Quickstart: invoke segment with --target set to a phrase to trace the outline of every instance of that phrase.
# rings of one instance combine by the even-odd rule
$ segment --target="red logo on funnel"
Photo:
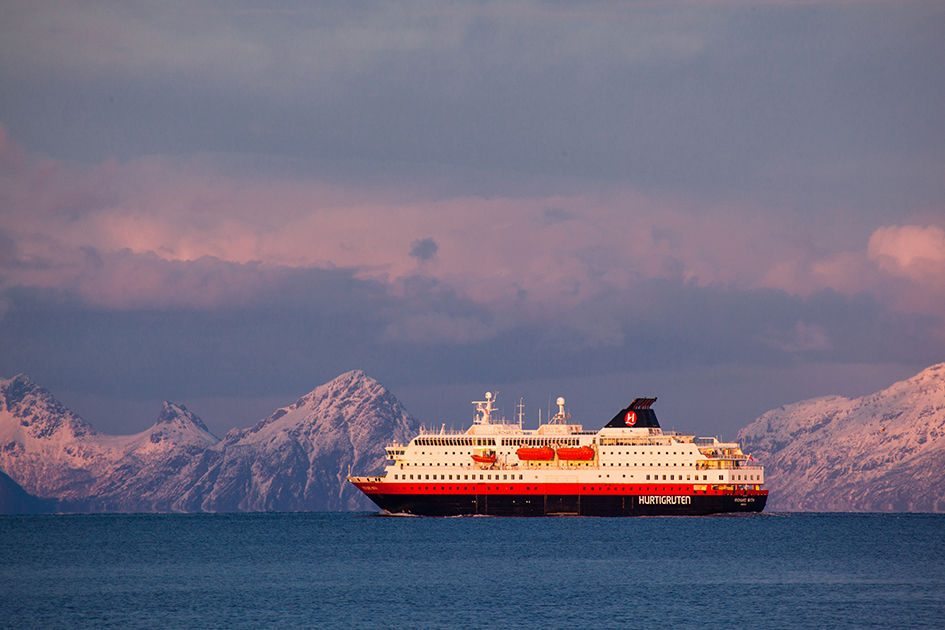
[[[625,417],[625,423],[629,426],[634,426],[637,420],[636,415],[634,411],[628,411]]]

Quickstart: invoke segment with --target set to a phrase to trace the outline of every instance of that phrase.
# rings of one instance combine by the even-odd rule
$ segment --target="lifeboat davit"
[[[517,449],[516,453],[519,459],[523,461],[548,461],[554,458],[555,451],[551,448],[547,446],[541,447],[522,447]]]
[[[488,451],[480,453],[473,453],[471,456],[474,461],[478,463],[485,464],[494,464],[497,460],[497,454],[493,451]]]
[[[565,447],[557,449],[557,454],[559,459],[569,461],[583,461],[592,460],[595,454],[593,449],[587,446],[583,446],[581,447]]]

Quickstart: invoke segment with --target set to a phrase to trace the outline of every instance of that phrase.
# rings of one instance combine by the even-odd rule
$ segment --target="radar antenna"
[[[559,409],[557,414],[549,421],[549,424],[558,424],[562,425],[567,424],[567,421],[571,418],[570,414],[566,412],[564,407],[565,403],[565,399],[562,397],[557,397],[556,403]]]

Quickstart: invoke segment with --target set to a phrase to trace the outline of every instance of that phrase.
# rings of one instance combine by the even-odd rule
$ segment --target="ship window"
[[[429,475],[426,475],[426,479],[429,480]]]
[[[646,480],[650,480],[650,475],[646,475]]]
[[[720,475],[719,478],[720,481],[724,480],[724,476],[722,475]]]
[[[410,478],[410,480],[413,480],[414,477],[411,473]]]
[[[503,475],[503,480],[507,480],[507,475]]]
[[[690,480],[690,475],[687,475],[686,478],[687,481]]]
[[[395,474],[394,477],[395,480],[399,477]]]
[[[485,475],[480,474],[479,477],[480,480],[483,480],[484,476]]]
[[[522,481],[523,477],[520,473],[519,478],[520,481],[521,479]]]
[[[707,475],[703,475],[703,481],[706,481],[707,479]]]
[[[663,480],[666,480],[666,475],[663,475]]]
[[[670,475],[670,480],[674,480],[674,475]]]

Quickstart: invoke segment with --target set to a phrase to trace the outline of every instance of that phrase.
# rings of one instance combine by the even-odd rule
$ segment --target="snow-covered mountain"
[[[384,464],[384,446],[392,440],[406,442],[419,431],[419,425],[388,390],[362,372],[352,370],[246,429],[231,431],[219,441],[196,416],[177,404],[165,403],[157,422],[150,429],[132,436],[110,436],[98,432],[24,375],[0,381],[0,511],[276,511],[374,509],[372,505],[344,479],[350,470],[361,475],[380,471]],[[737,434],[744,450],[765,465],[770,510],[848,511],[945,511],[945,362],[878,393],[853,400],[835,396],[804,401],[766,413]]]
[[[131,436],[111,436],[94,431],[88,423],[62,405],[48,391],[21,375],[9,380],[0,380],[0,468],[31,495],[58,499],[63,508],[81,511],[111,509],[109,505],[100,505],[100,496],[112,497],[123,491],[143,504],[160,488],[161,478],[173,473],[181,463],[219,442],[198,417],[180,406],[165,402],[158,421],[146,431]]]
[[[89,424],[57,402],[50,393],[23,376],[0,381],[0,469],[31,496],[58,499],[61,511],[232,511],[348,509],[369,508],[369,504],[344,480],[349,468],[361,474],[382,468],[385,444],[394,439],[404,441],[416,433],[419,424],[383,386],[358,370],[342,375],[246,430],[233,430],[221,441],[213,435],[199,418],[182,407],[166,402],[156,424],[144,432],[129,436],[110,436],[94,431]]]
[[[766,485],[770,488],[768,510],[837,511],[906,511],[945,512],[945,362],[931,367],[878,393],[855,399],[832,396],[807,400],[767,412],[737,434],[742,448],[765,466]]]
[[[221,443],[205,452],[199,466],[193,469],[185,484],[188,488],[174,509],[185,511],[282,511],[376,509],[360,492],[344,480],[348,473],[366,474],[381,471],[385,460],[384,447],[393,440],[407,442],[419,431],[419,424],[384,386],[357,369],[342,375],[304,396],[291,406],[281,409],[247,429],[230,431]]]

